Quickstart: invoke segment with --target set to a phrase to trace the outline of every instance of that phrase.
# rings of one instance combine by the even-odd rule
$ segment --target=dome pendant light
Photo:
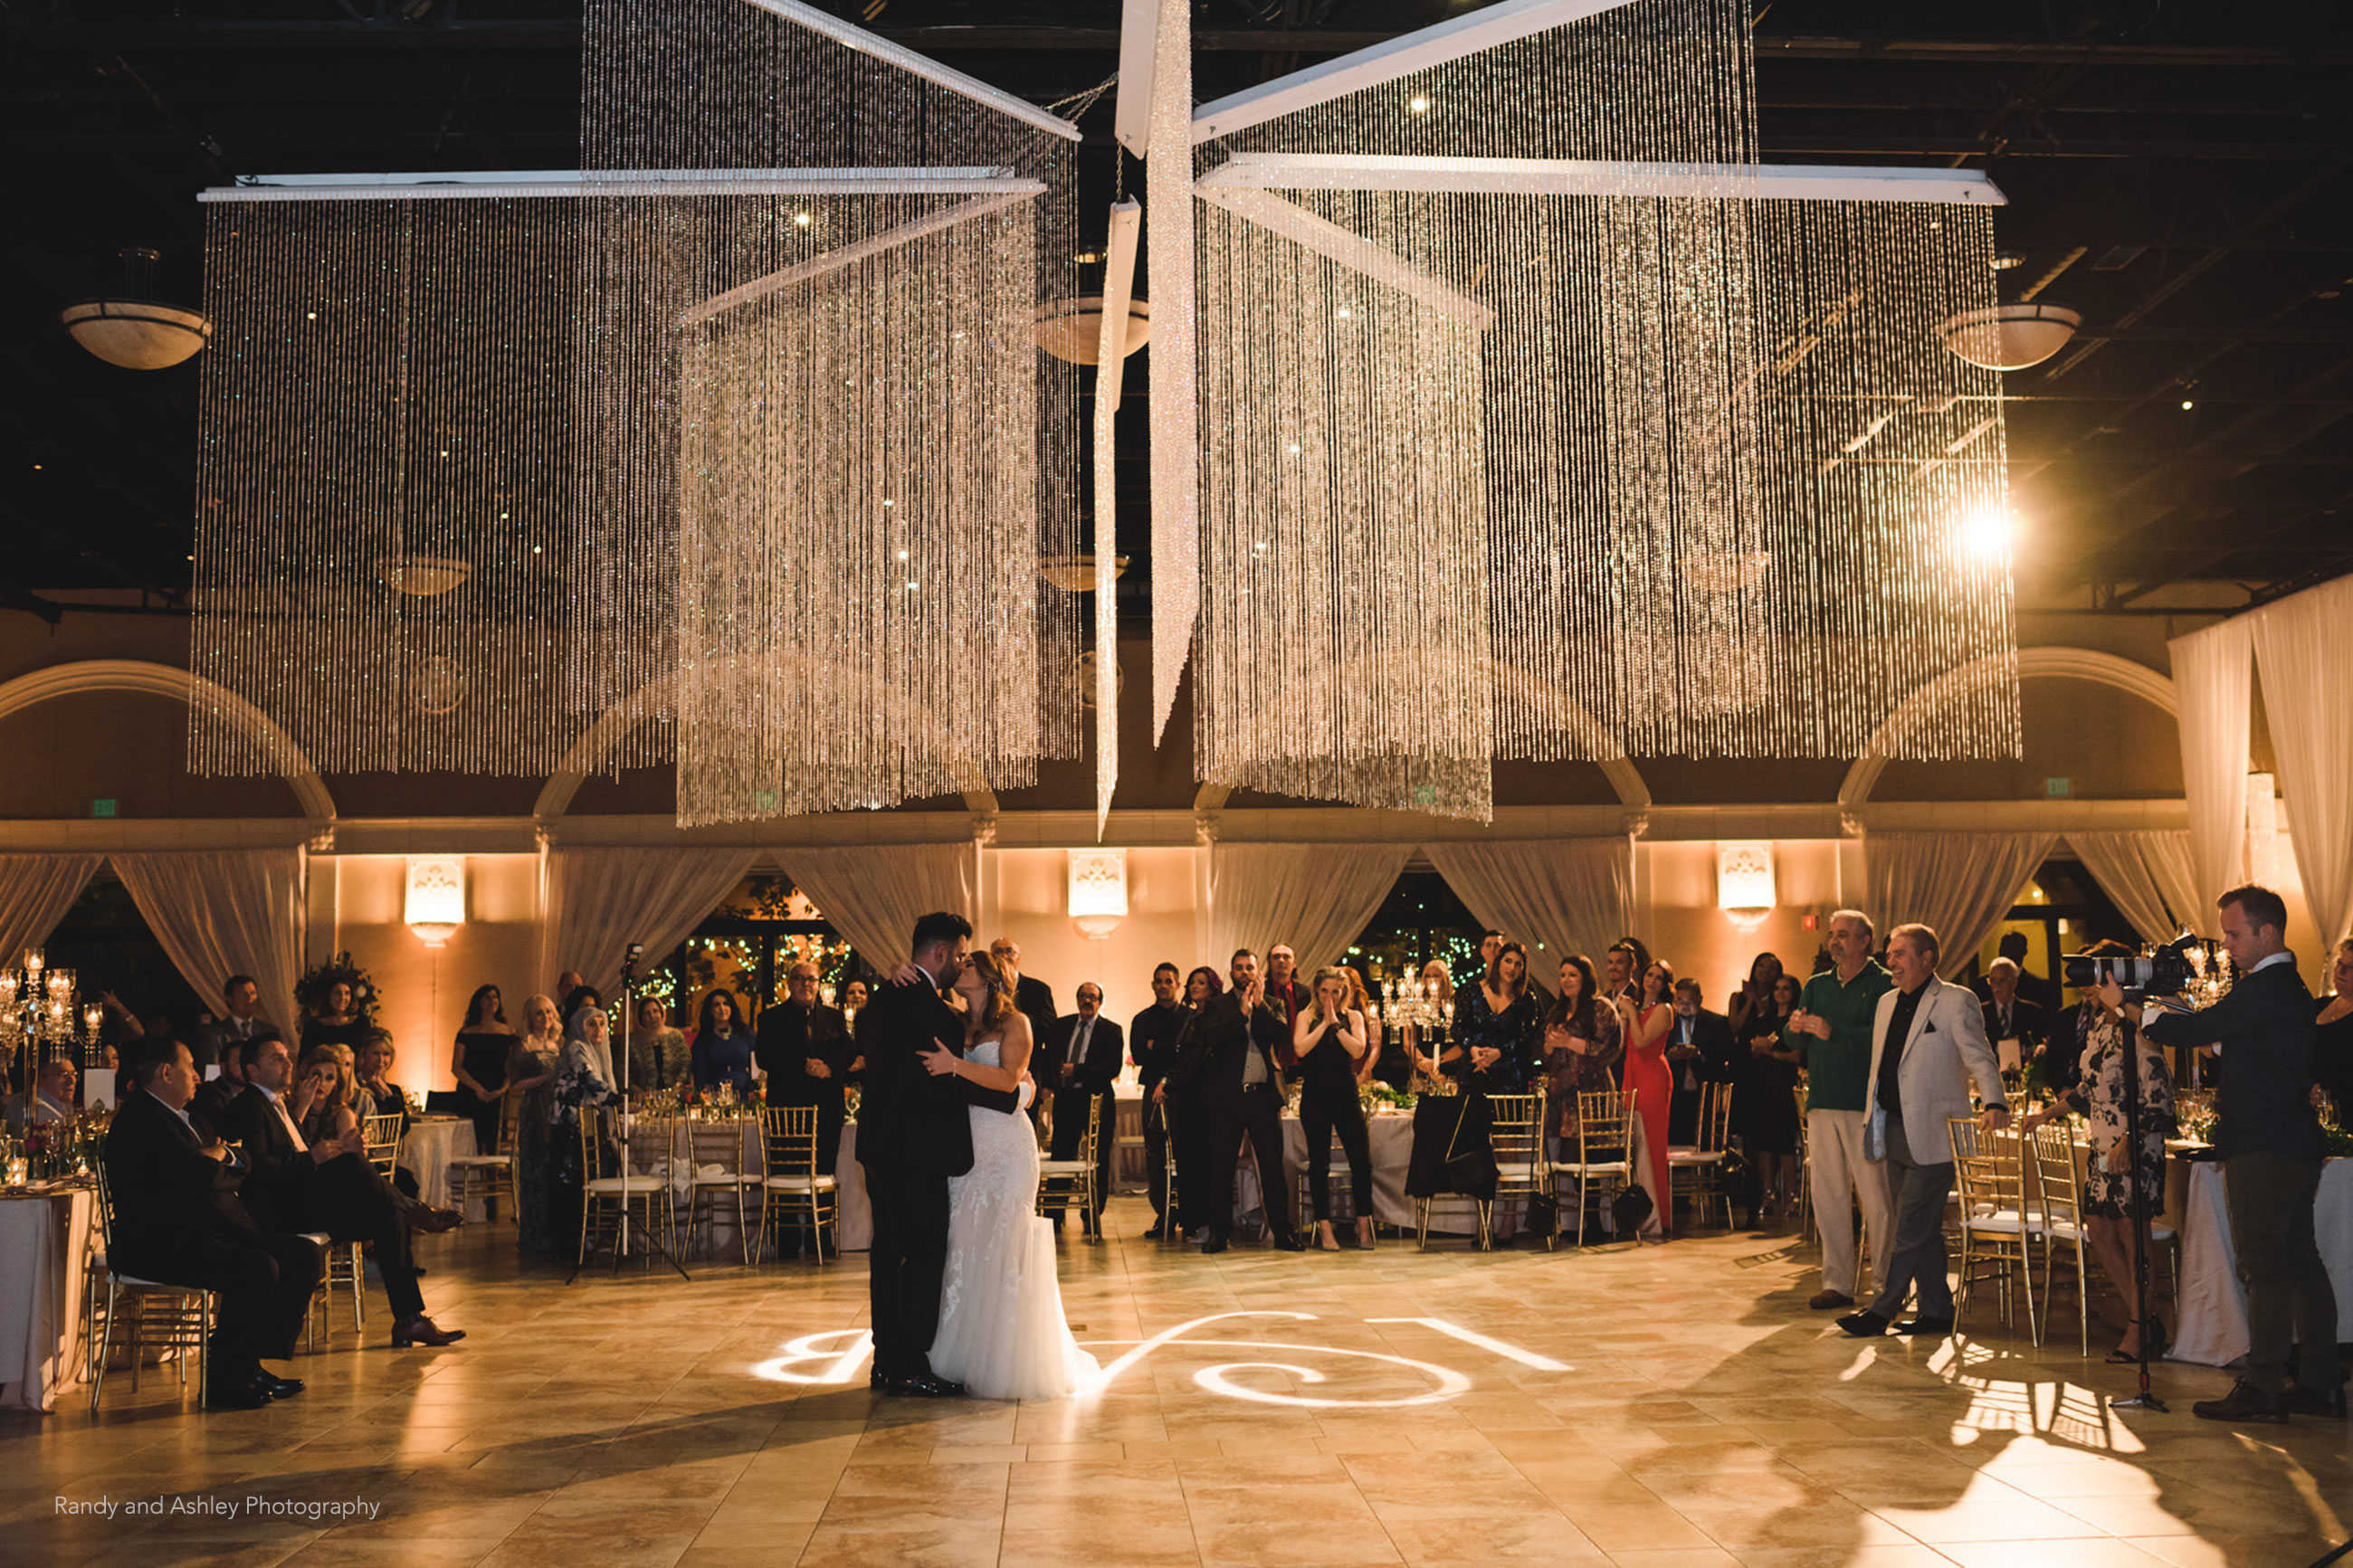
[[[61,310],[59,318],[79,345],[107,363],[128,369],[154,370],[182,363],[206,346],[214,326],[203,312],[153,300],[153,273],[161,254],[153,248],[132,247],[119,252],[125,266],[126,286],[119,296],[75,302]]]

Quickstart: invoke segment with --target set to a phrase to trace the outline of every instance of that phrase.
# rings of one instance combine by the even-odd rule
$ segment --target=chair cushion
[[[1040,1160],[1039,1165],[1040,1175],[1076,1175],[1082,1174],[1096,1168],[1092,1163],[1077,1160]]]
[[[761,1178],[731,1171],[702,1172],[694,1176],[693,1181],[696,1186],[721,1187],[757,1184]]]
[[[1556,1174],[1622,1174],[1630,1173],[1630,1163],[1624,1161],[1581,1163],[1563,1162],[1555,1163],[1551,1168]]]
[[[333,1246],[332,1237],[325,1233],[299,1233],[302,1238],[324,1248]]]
[[[2031,1225],[2022,1220],[2018,1211],[2003,1210],[1964,1215],[1960,1217],[1964,1228],[1994,1234],[2017,1235],[2022,1232],[2042,1233],[2040,1222]]]
[[[513,1164],[512,1156],[498,1154],[453,1156],[448,1163],[449,1167],[485,1168],[508,1168]]]
[[[1670,1166],[1682,1165],[1694,1166],[1720,1163],[1725,1159],[1723,1152],[1694,1149],[1669,1149]]]
[[[835,1176],[819,1174],[816,1176],[796,1175],[768,1176],[760,1184],[768,1190],[791,1192],[832,1191],[838,1184]]]
[[[156,1281],[126,1274],[115,1273],[111,1276],[117,1287],[172,1292],[193,1296],[202,1296],[209,1293],[206,1288],[178,1283]]]
[[[664,1190],[669,1184],[663,1179],[650,1174],[594,1178],[584,1183],[584,1191],[599,1195],[644,1193],[649,1194]]]

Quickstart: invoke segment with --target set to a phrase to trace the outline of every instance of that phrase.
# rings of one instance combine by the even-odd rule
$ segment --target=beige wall
[[[1067,853],[1060,848],[989,850],[984,875],[984,910],[977,936],[984,942],[1006,933],[1021,944],[1023,972],[1048,982],[1061,1013],[1074,1011],[1073,994],[1080,981],[1093,980],[1104,989],[1104,1013],[1125,1026],[1150,1000],[1150,971],[1164,959],[1187,968],[1199,962],[1197,877],[1202,850],[1183,848],[1131,848],[1127,855],[1129,914],[1105,940],[1091,941],[1077,931],[1067,913]]]
[[[314,873],[334,878],[335,950],[344,950],[375,977],[382,992],[378,1021],[392,1032],[399,1050],[398,1080],[414,1092],[455,1087],[449,1066],[454,1038],[473,988],[484,983],[500,985],[509,1021],[521,1026],[523,1000],[553,978],[535,975],[539,937],[537,858],[530,855],[479,855],[467,857],[467,921],[443,947],[429,948],[405,924],[406,856],[339,856],[314,863]]]
[[[1716,906],[1715,844],[1712,841],[1644,843],[1638,845],[1636,933],[1681,976],[1699,980],[1706,1007],[1722,1012],[1734,987],[1743,981],[1756,954],[1770,950],[1790,969],[1804,974],[1820,943],[1822,917],[1839,905],[1839,843],[1831,840],[1775,841],[1776,908],[1762,914],[1726,912]],[[1816,917],[1817,930],[1804,929],[1809,915]]]

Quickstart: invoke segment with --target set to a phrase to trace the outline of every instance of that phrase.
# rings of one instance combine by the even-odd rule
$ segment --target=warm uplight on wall
[[[425,944],[437,947],[447,942],[466,919],[465,894],[465,861],[459,858],[412,858],[407,860],[404,920]]]
[[[1726,841],[1717,844],[1718,908],[1728,912],[1762,914],[1777,904],[1773,848],[1768,841]]]
[[[1124,848],[1091,848],[1068,850],[1068,909],[1074,924],[1090,940],[1104,940],[1128,913]]]

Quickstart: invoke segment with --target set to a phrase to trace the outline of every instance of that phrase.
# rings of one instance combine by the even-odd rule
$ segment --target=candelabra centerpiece
[[[12,1066],[19,1049],[33,1051],[37,1065],[79,1046],[95,1052],[103,1011],[98,1005],[78,1005],[76,972],[48,965],[40,949],[27,950],[18,969],[0,972],[0,1066]]]
[[[1416,1056],[1436,1057],[1439,1039],[1451,1031],[1454,1005],[1451,996],[1442,994],[1437,980],[1391,975],[1383,981],[1376,1009],[1387,1028],[1411,1028]],[[1451,1084],[1441,1076],[1433,1077],[1416,1071],[1414,1081],[1418,1088],[1444,1093]]]

